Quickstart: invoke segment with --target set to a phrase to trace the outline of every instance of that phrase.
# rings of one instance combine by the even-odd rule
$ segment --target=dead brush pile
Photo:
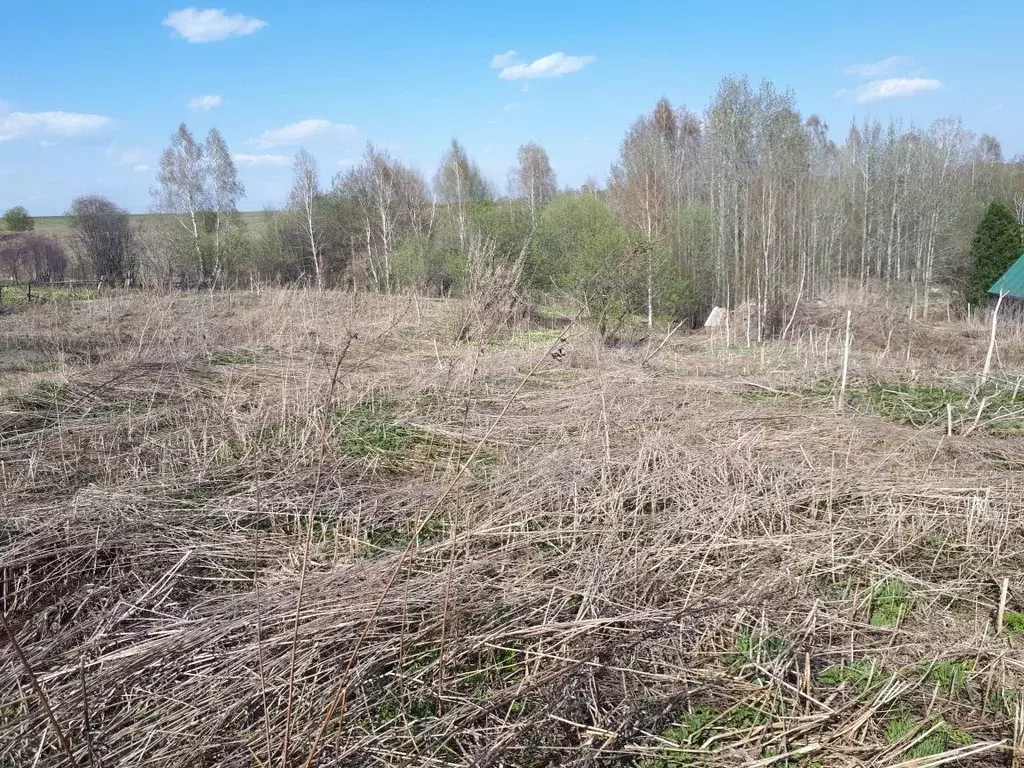
[[[567,359],[553,362],[548,345],[562,334],[523,333],[510,343],[443,345],[449,308],[344,296],[273,293],[260,296],[120,300],[28,313],[8,349],[52,345],[54,370],[9,373],[0,413],[0,603],[10,634],[0,645],[0,766],[643,766],[1016,766],[1024,759],[1024,475],[1021,443],[982,431],[961,438],[864,413],[837,416],[814,400],[745,398],[734,371],[756,365],[762,388],[818,371],[816,362],[778,374],[792,346],[757,360],[744,350],[726,354],[694,339],[668,345],[648,364],[602,347],[578,326],[567,330]],[[61,344],[92,335],[97,352],[88,363],[60,359]]]

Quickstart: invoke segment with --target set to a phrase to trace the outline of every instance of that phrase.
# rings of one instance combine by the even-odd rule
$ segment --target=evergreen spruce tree
[[[990,204],[976,231],[971,250],[971,266],[965,293],[966,300],[972,304],[982,304],[986,299],[988,290],[1022,254],[1022,236],[1021,227],[1012,211],[1003,202],[995,201]]]

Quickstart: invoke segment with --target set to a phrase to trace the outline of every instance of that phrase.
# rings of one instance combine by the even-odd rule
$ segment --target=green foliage
[[[911,599],[909,586],[901,580],[891,579],[878,586],[872,595],[870,621],[872,626],[881,627],[896,627],[903,619],[911,604]]]
[[[780,656],[787,648],[787,643],[783,638],[765,634],[752,627],[745,626],[740,629],[735,642],[733,652],[727,654],[720,660],[725,666],[736,668],[742,668],[746,665],[754,663],[764,666]],[[754,681],[761,680],[760,673],[755,673]]]
[[[967,683],[967,673],[974,669],[974,662],[969,660],[962,660],[958,661],[941,661],[933,663],[929,668],[925,679],[933,683],[937,683],[942,691],[951,696],[955,695],[964,689]]]
[[[1024,613],[1013,611],[1005,611],[1003,618],[1003,624],[1009,631],[1015,634],[1024,634]]]
[[[987,711],[992,714],[1003,714],[1015,716],[1018,709],[1019,694],[1013,689],[1007,688],[1002,688],[991,691],[986,706]]]
[[[847,392],[848,402],[854,407],[873,412],[894,422],[921,428],[945,427],[950,416],[947,406],[951,407],[953,424],[971,423],[976,419],[980,405],[971,394],[950,387],[904,384],[879,381],[872,382],[865,387],[848,387]],[[1020,408],[1024,401],[1024,392],[1010,388],[999,391],[992,391],[986,394],[982,411],[984,429],[994,435],[1013,436],[1024,432],[1024,421],[1020,416]],[[813,397],[835,397],[835,382],[823,380],[803,390],[803,394]]]
[[[692,276],[673,259],[668,251],[659,249],[654,252],[653,267],[653,308],[656,316],[679,320],[695,312],[699,303],[697,291]]]
[[[867,398],[877,411],[894,421],[919,426],[926,426],[934,423],[939,419],[946,420],[946,403],[962,405],[966,395],[956,390],[938,387],[901,384],[891,384],[884,382],[872,382],[867,389]]]
[[[529,252],[533,239],[534,229],[529,205],[516,201],[504,201],[498,204],[486,202],[478,203],[468,206],[469,219],[481,232],[486,237],[495,243],[497,256],[513,261],[525,246]]]
[[[835,665],[828,667],[819,674],[818,679],[819,684],[826,686],[837,686],[844,683],[850,683],[860,692],[866,691],[879,676],[872,661],[868,659],[859,659],[851,663]]]
[[[672,726],[661,734],[664,739],[674,742],[681,749],[697,751],[701,742],[697,737],[705,735],[710,725],[720,718],[719,714],[709,707],[700,706],[682,714]],[[693,764],[696,756],[682,751],[666,749],[659,753],[657,757],[650,758],[640,763],[645,768],[672,768]]]
[[[779,656],[786,648],[786,641],[778,636],[765,635],[750,627],[742,627],[735,643],[736,655],[743,660],[761,661],[773,659]]]
[[[966,301],[976,305],[986,301],[989,289],[1021,255],[1022,247],[1022,234],[1021,227],[1013,211],[1002,202],[996,201],[990,204],[976,231],[971,250],[971,263],[965,295]]]
[[[528,263],[528,278],[532,285],[543,290],[553,289],[588,294],[600,291],[613,277],[624,256],[625,235],[614,215],[605,203],[595,195],[559,195],[542,212],[537,225],[536,246]]]
[[[895,744],[906,738],[916,727],[921,726],[920,732],[926,732],[933,728],[929,734],[910,748],[897,754],[903,757],[913,759],[930,757],[960,746],[973,744],[973,737],[967,732],[953,728],[941,720],[931,723],[918,723],[906,714],[897,714],[888,722],[885,732],[885,740],[887,744]]]
[[[39,302],[45,303],[54,302],[65,304],[97,298],[101,293],[93,288],[75,286],[66,288],[57,286],[33,285],[31,289],[32,304]],[[14,308],[23,309],[29,306],[28,292],[29,288],[27,284],[4,285],[0,297],[0,306],[9,309]]]
[[[376,457],[389,466],[398,466],[406,460],[415,445],[430,438],[418,429],[395,422],[392,418],[395,407],[392,402],[372,400],[358,403],[349,409],[339,409],[335,414],[341,424],[342,432],[341,450],[347,455],[354,457]]]
[[[460,286],[465,266],[465,256],[437,241],[418,233],[411,233],[401,241],[392,256],[392,268],[395,285],[401,288],[417,290],[436,296],[445,296],[450,294]]]
[[[473,457],[473,468],[480,469],[498,464],[498,456],[486,451],[477,451],[474,456],[469,446],[433,434],[417,426],[396,421],[397,402],[385,399],[367,398],[350,407],[337,409],[334,414],[338,432],[339,451],[352,458],[373,459],[379,468],[392,471],[408,470],[417,462],[424,466],[433,468],[450,462],[461,463]]]
[[[0,219],[3,225],[3,229],[12,232],[22,232],[35,230],[35,220],[29,214],[26,208],[22,206],[14,206],[6,211]]]

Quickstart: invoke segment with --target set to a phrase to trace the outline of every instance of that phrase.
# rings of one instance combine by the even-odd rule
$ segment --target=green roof
[[[1024,299],[1024,254],[989,288],[988,293],[997,296],[1002,292],[1007,296],[1014,298]]]

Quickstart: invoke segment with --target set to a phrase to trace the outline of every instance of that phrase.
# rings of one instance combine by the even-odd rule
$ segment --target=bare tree
[[[72,203],[69,213],[75,240],[90,264],[94,275],[97,279],[118,282],[129,280],[133,277],[136,268],[137,254],[137,234],[132,226],[128,212],[102,196],[91,195],[76,198]]]
[[[293,182],[289,202],[290,208],[296,217],[303,242],[303,249],[308,252],[316,284],[318,290],[322,290],[324,286],[323,246],[324,234],[324,225],[316,204],[320,196],[319,173],[318,165],[314,157],[303,148],[295,156],[293,167]]]
[[[153,192],[157,209],[161,212],[172,215],[180,226],[190,237],[200,283],[205,281],[207,271],[200,239],[200,213],[208,206],[209,196],[207,184],[208,172],[203,145],[196,142],[186,124],[182,123],[172,137],[170,147],[163,152],[160,162],[159,185]]]
[[[221,237],[237,212],[239,201],[245,198],[245,188],[238,179],[236,167],[225,142],[217,128],[211,128],[207,136],[205,146],[210,178],[210,200],[215,218],[214,227],[214,260],[213,271],[215,276],[219,274],[222,268],[222,260]]]
[[[510,197],[528,201],[533,219],[536,222],[537,210],[547,205],[557,192],[557,180],[546,152],[540,144],[533,142],[520,145],[517,155],[517,165],[510,170],[509,187]]]
[[[46,235],[30,232],[0,238],[0,277],[15,280],[25,279],[49,282],[63,280],[68,267],[68,259],[57,239]]]
[[[646,277],[646,316],[648,327],[652,327],[654,320],[655,265],[665,245],[669,207],[671,157],[672,147],[665,143],[666,135],[674,135],[674,128],[664,125],[665,116],[658,112],[665,107],[672,114],[666,102],[659,102],[654,112],[637,119],[622,143],[618,160],[612,168],[610,186],[615,206],[627,227],[641,234],[644,244],[635,246],[632,251],[645,262],[643,266]]]

